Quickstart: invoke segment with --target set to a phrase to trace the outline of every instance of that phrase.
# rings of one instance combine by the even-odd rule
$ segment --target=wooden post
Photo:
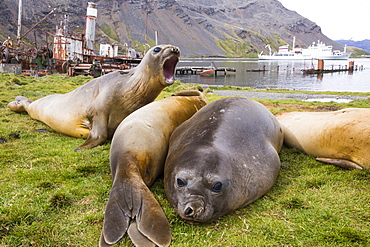
[[[318,60],[318,70],[324,70],[324,60]]]
[[[350,61],[349,64],[349,70],[353,71],[354,69],[354,61]]]

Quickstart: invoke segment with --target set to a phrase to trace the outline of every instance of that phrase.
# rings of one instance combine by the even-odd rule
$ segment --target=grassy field
[[[0,246],[97,246],[103,222],[103,214],[112,182],[109,165],[109,155],[110,143],[91,149],[75,152],[74,149],[85,141],[57,133],[42,123],[32,119],[26,114],[14,113],[5,106],[19,94],[34,100],[49,94],[68,92],[81,85],[90,79],[86,77],[69,78],[63,75],[48,76],[37,79],[0,73],[0,242]],[[314,158],[292,149],[284,148],[281,153],[282,168],[276,183],[269,193],[252,204],[211,223],[196,225],[189,225],[178,217],[166,199],[163,187],[163,179],[159,178],[151,189],[167,215],[172,231],[172,246],[370,246],[370,171],[350,171],[317,162]],[[370,100],[360,100],[346,104],[291,101],[258,100],[274,113],[290,110],[333,110],[348,107],[370,107]],[[165,97],[184,88],[197,87],[177,83],[161,93],[160,97]],[[133,246],[128,238],[124,238],[119,246]],[[221,97],[211,94],[207,94],[208,101],[213,101]]]

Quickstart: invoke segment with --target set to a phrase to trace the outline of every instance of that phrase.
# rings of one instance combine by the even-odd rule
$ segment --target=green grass
[[[109,26],[110,25],[104,24],[103,23],[102,30],[109,38],[110,38],[114,40],[119,42],[120,40],[117,34],[114,29]]]
[[[55,75],[37,79],[0,73],[0,230],[0,246],[97,246],[103,222],[103,214],[111,186],[111,175],[109,165],[109,143],[92,149],[74,152],[74,148],[82,144],[84,140],[70,137],[57,133],[42,123],[32,119],[26,114],[13,113],[5,106],[19,94],[36,99],[52,93],[62,93],[69,92],[92,78],[78,76],[71,78],[61,75]],[[370,171],[350,171],[317,162],[314,158],[292,149],[284,148],[281,153],[282,168],[276,183],[269,193],[252,204],[236,211],[216,221],[198,225],[190,225],[179,218],[169,204],[164,194],[163,179],[159,178],[151,189],[163,208],[171,226],[173,239],[171,246],[369,246],[370,224]],[[273,112],[278,112],[295,108],[314,109],[320,107],[334,109],[346,107],[350,104],[314,103],[309,104],[299,101],[279,101],[259,100]],[[187,85],[176,83],[161,94],[160,99],[183,89],[199,88],[199,85]],[[351,103],[350,107],[370,107],[370,101],[361,100]],[[125,238],[119,246],[133,246],[129,239]],[[206,97],[212,102],[221,97],[211,94]]]

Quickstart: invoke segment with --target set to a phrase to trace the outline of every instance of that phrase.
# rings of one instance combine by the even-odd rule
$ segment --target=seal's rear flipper
[[[102,231],[99,241],[99,247],[108,247],[113,246],[113,244],[109,244],[107,243],[103,234],[103,233]]]
[[[161,207],[148,188],[146,187],[145,192],[141,191],[142,195],[141,208],[136,216],[136,220],[137,230],[148,239],[155,244],[159,246],[169,246],[171,241],[171,232],[169,223]],[[138,236],[131,225],[130,225],[128,233],[133,243],[137,246],[148,246],[146,245],[136,245],[136,242],[141,239],[136,237]]]
[[[162,246],[168,246],[171,241],[171,233],[168,221],[162,209],[148,188],[144,183],[140,183],[136,180],[114,181],[106,209],[104,223],[100,244],[101,247],[113,245],[121,240],[127,232],[135,246],[148,246],[148,242],[155,245]]]
[[[17,96],[15,99],[15,101],[9,103],[7,106],[10,110],[17,112],[26,112],[27,110],[28,105],[33,102],[33,101],[23,96]]]
[[[342,168],[349,169],[357,169],[362,170],[363,168],[354,162],[347,160],[340,159],[322,158],[316,158],[316,160],[321,162],[334,165]]]
[[[135,221],[132,221],[130,224],[128,231],[128,234],[130,237],[135,246],[141,246],[154,247],[157,246],[146,237],[137,229],[137,225]]]
[[[106,246],[110,246],[120,241],[124,236],[129,226],[130,218],[124,212],[120,207],[119,203],[111,200],[113,196],[111,196],[106,207],[104,225],[100,240],[99,246],[102,247]]]

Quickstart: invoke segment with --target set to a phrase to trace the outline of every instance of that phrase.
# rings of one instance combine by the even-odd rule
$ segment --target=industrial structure
[[[20,73],[32,75],[42,75],[54,73],[67,73],[71,76],[80,75],[89,75],[96,77],[114,70],[118,70],[127,69],[135,66],[142,60],[136,56],[136,52],[131,48],[127,48],[128,56],[118,56],[118,46],[113,44],[101,44],[99,54],[96,54],[94,49],[95,45],[95,31],[97,14],[98,14],[97,4],[92,2],[88,3],[86,15],[85,34],[77,34],[73,33],[68,30],[68,16],[64,15],[64,20],[57,26],[55,34],[47,33],[49,35],[53,36],[53,42],[49,43],[45,46],[39,47],[24,47],[20,46],[21,40],[40,23],[56,10],[54,9],[36,24],[21,37],[22,0],[19,0],[18,29],[16,45],[10,38],[0,45],[0,54],[2,55],[0,63],[0,72],[16,73]]]

